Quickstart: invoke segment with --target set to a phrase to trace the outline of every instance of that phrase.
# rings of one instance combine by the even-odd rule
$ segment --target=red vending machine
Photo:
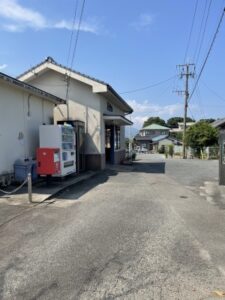
[[[52,175],[52,176],[60,174],[61,170],[60,169],[60,149],[56,148],[38,148],[37,151],[37,173],[40,175]]]

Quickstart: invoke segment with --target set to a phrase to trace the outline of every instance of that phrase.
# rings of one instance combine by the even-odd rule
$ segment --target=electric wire
[[[189,103],[191,99],[192,98],[197,87],[198,83],[200,79],[204,69],[207,62],[212,49],[218,33],[221,25],[222,24],[223,16],[224,18],[225,9],[223,9],[223,11],[219,20],[219,22],[218,24],[215,32],[211,43],[205,59],[203,63],[198,76],[193,89],[189,98],[189,102],[188,100]]]
[[[201,85],[202,84],[213,94],[219,99],[223,102],[225,102],[225,98],[224,98],[220,95],[213,89],[207,85],[204,81],[201,81]]]
[[[188,109],[192,119],[195,120],[196,120],[196,119],[193,114],[189,106],[188,105]]]
[[[192,35],[195,21],[197,11],[198,5],[198,1],[200,0],[196,0],[195,6],[194,9],[194,13],[192,19],[191,26],[190,30],[187,44],[184,57],[184,62],[185,64],[186,60],[188,52],[190,45]]]
[[[66,83],[67,81],[66,88],[66,94],[65,98],[67,102],[68,100],[69,90],[70,80],[70,76],[72,69],[75,57],[77,47],[79,36],[80,29],[83,15],[85,3],[85,0],[83,0],[83,1],[82,5],[79,19],[78,24],[77,30],[76,33],[75,43],[73,49],[72,55],[71,62],[68,75],[67,73],[66,76]],[[74,25],[75,27],[75,22]]]
[[[75,30],[76,20],[77,12],[78,8],[78,4],[79,0],[76,0],[75,3],[74,15],[73,20],[71,33],[70,38],[68,51],[67,62],[66,66],[69,67],[69,62],[71,51],[72,43]]]
[[[138,92],[144,90],[158,86],[163,84],[175,78],[178,75],[175,75],[165,80],[149,85],[144,87],[131,90],[126,91],[124,92],[120,92],[120,94],[125,94]]]
[[[197,58],[196,58],[195,63],[197,66],[199,59],[200,55],[204,41],[205,37],[206,30],[209,16],[210,12],[211,4],[212,4],[212,0],[210,0],[206,16],[204,28],[201,40],[200,39],[200,44],[199,49],[197,54]]]
[[[197,97],[199,104],[199,110],[202,116],[202,118],[206,119],[206,117],[203,105],[202,104],[202,100],[200,92],[200,90],[199,85],[196,90]]]
[[[207,7],[208,0],[207,0],[204,2],[204,6],[203,13],[200,25],[200,27],[197,39],[197,43],[193,57],[193,61],[196,61],[196,56],[198,52],[198,50],[200,46],[201,34],[202,34],[203,26],[204,21]]]
[[[78,41],[79,37],[80,30],[83,14],[84,12],[85,0],[83,0],[83,3],[82,4],[80,16],[78,26],[76,37],[74,47],[72,54],[71,65],[70,69],[72,69],[74,61],[77,48]]]

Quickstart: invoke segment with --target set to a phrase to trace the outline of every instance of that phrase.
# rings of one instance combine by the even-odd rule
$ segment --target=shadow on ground
[[[108,169],[98,174],[87,180],[73,186],[71,186],[59,192],[51,198],[49,199],[55,199],[59,198],[63,196],[63,200],[77,200],[82,196],[99,185],[104,183],[108,181],[111,176],[116,176],[118,173],[118,171]]]
[[[135,172],[149,173],[153,173],[164,174],[165,172],[165,162],[134,162],[132,171]]]
[[[85,194],[99,185],[104,183],[108,181],[110,177],[118,175],[118,173],[125,172],[141,173],[164,174],[165,172],[165,162],[146,162],[138,161],[133,163],[134,164],[130,166],[116,165],[118,166],[112,165],[113,166],[107,165],[107,169],[88,180],[75,185],[68,188],[56,194],[52,199],[60,199],[61,197],[65,200],[77,200]]]

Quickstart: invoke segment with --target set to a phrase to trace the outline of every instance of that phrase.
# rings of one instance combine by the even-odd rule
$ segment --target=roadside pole
[[[186,67],[186,71],[185,78],[186,76],[185,85],[185,95],[184,112],[184,117],[183,138],[183,152],[182,150],[183,155],[182,155],[184,160],[185,159],[187,158],[186,147],[186,127],[187,112],[188,104],[189,92],[188,87],[189,71],[189,66],[187,63]]]
[[[186,133],[187,123],[186,125],[188,104],[189,94],[189,77],[194,77],[195,65],[193,64],[183,64],[181,65],[176,66],[180,68],[181,68],[180,78],[183,78],[185,75],[185,90],[183,91],[175,91],[179,94],[184,94],[184,109],[183,128],[183,143],[182,158],[185,159],[187,158],[186,147]],[[190,68],[193,67],[193,72],[190,72]]]
[[[30,171],[28,174],[28,179],[27,177],[28,181],[28,199],[31,204],[32,202],[32,179]]]

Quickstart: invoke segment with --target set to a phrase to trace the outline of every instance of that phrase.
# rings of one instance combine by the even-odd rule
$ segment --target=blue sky
[[[183,89],[184,84],[183,80],[178,79],[176,65],[183,63],[195,7],[197,0],[141,0],[137,1],[119,0],[110,1],[96,0],[86,0],[82,24],[75,59],[73,65],[74,69],[110,83],[133,107],[135,111],[132,117],[135,127],[140,127],[148,116],[159,116],[165,119],[175,116],[183,116],[183,98],[172,91]],[[67,0],[0,0],[0,24],[1,36],[0,59],[0,71],[15,76],[43,60],[48,56],[52,56],[57,62],[66,65],[67,63],[75,1]],[[189,115],[197,119],[210,117],[217,118],[225,116],[225,17],[196,92],[190,102]],[[187,54],[186,62],[198,62],[196,66],[197,75],[205,57],[223,9],[225,5],[225,0],[198,0],[195,20]],[[173,79],[155,87],[132,93],[122,93],[151,85],[173,77]],[[191,90],[196,79],[190,79],[190,90]],[[209,11],[205,28],[204,26],[207,15]],[[78,2],[80,10],[82,1]],[[206,32],[202,39],[204,27]],[[201,23],[203,24],[201,33]]]

